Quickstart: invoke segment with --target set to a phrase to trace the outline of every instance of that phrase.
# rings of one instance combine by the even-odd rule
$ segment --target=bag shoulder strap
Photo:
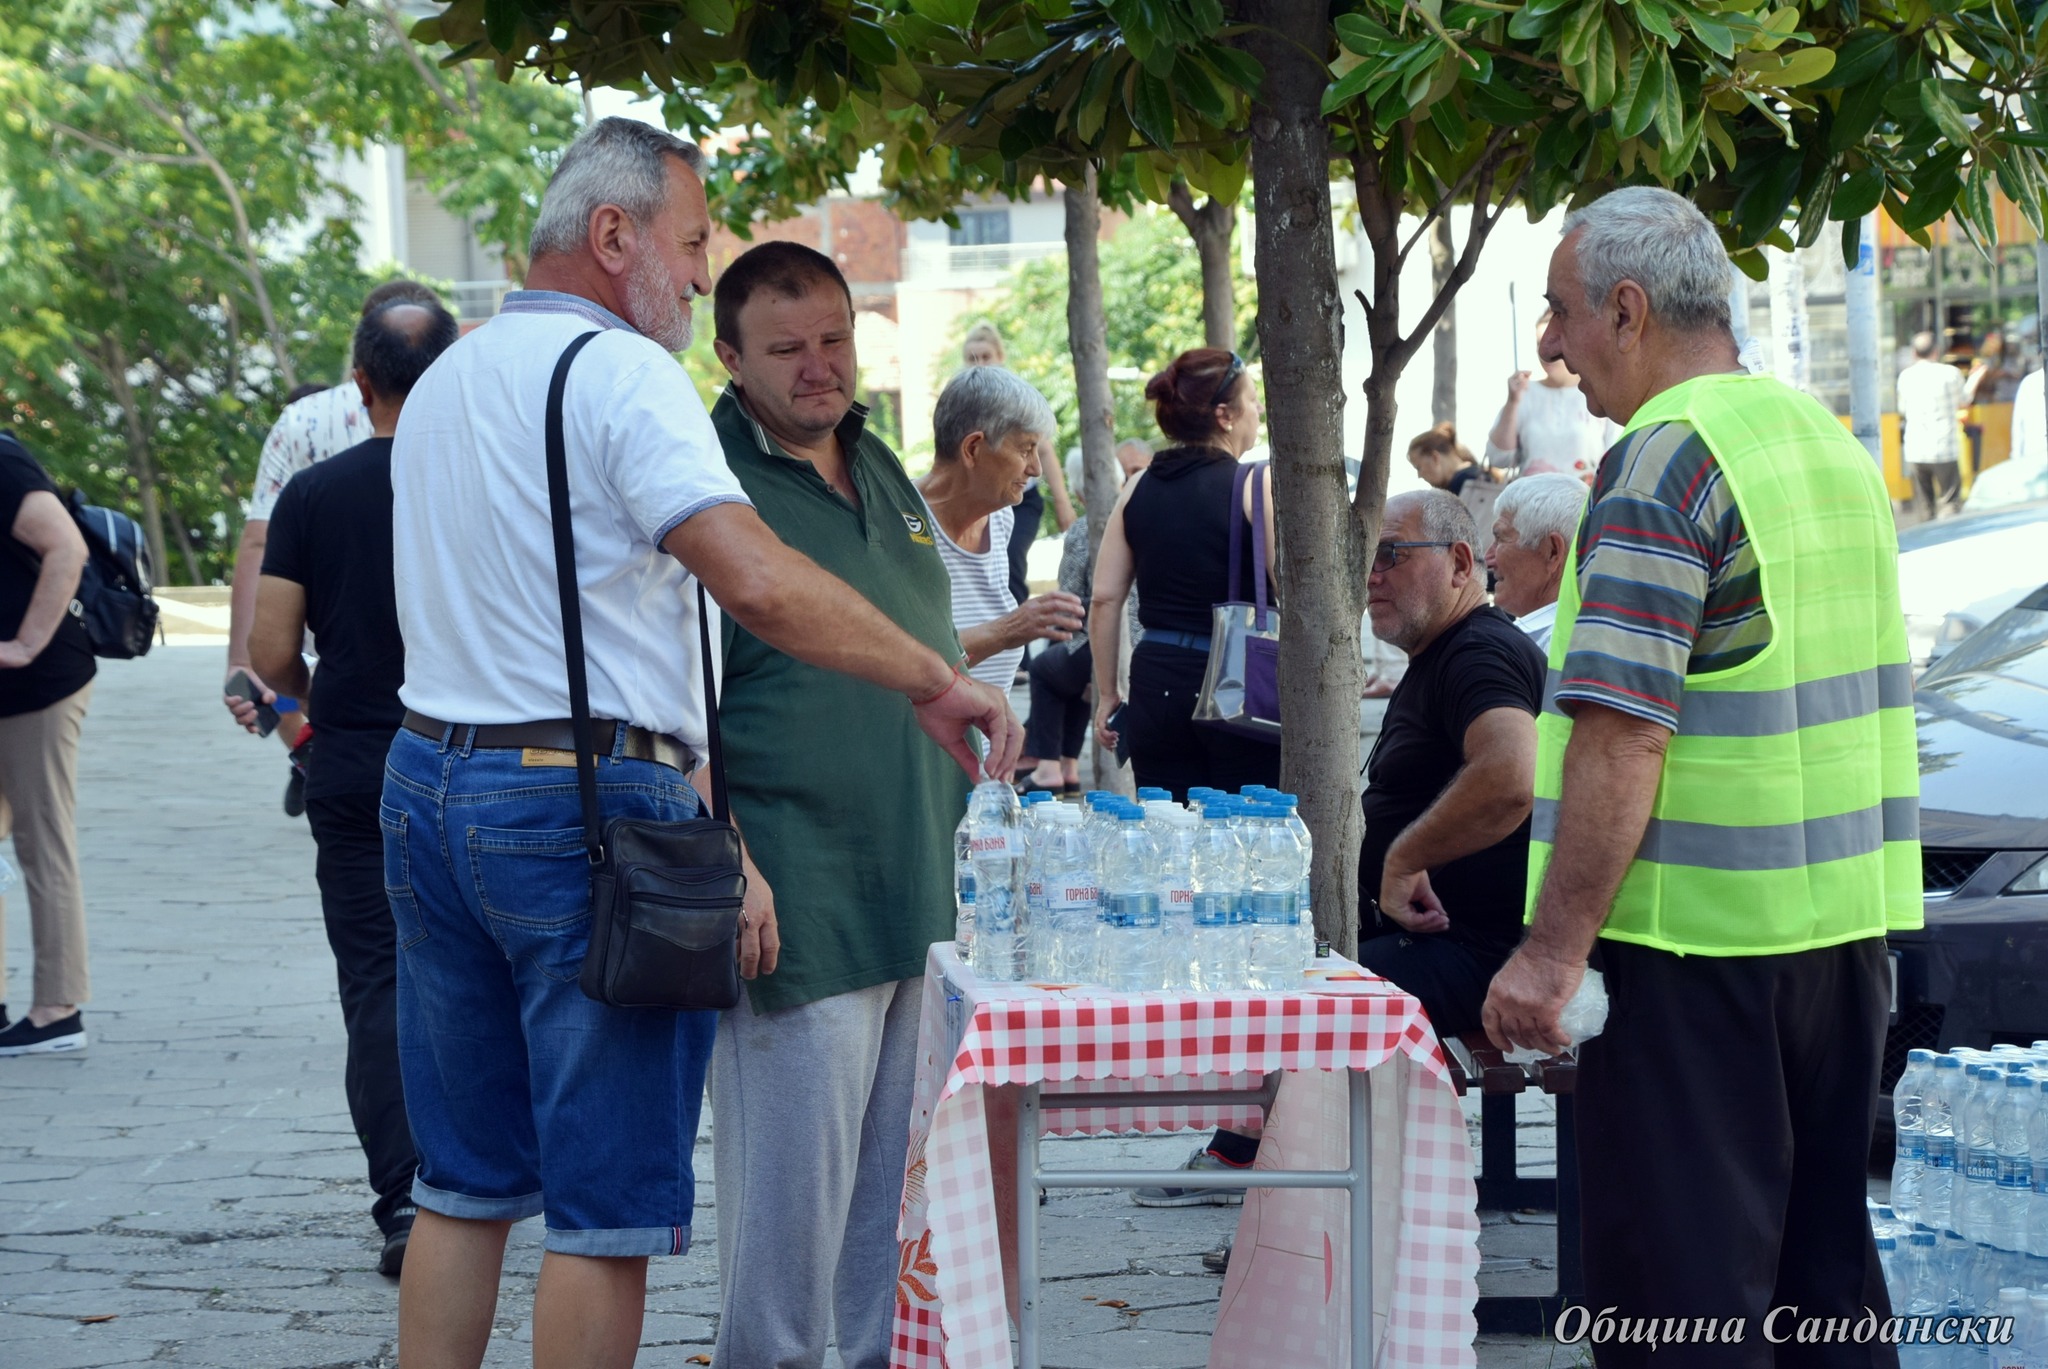
[[[1245,519],[1242,512],[1247,480],[1251,474],[1252,464],[1238,462],[1233,472],[1229,509],[1228,594],[1227,602],[1242,602],[1240,569]]]
[[[1249,517],[1252,527],[1254,558],[1254,595],[1256,607],[1255,624],[1258,631],[1267,630],[1269,549],[1267,542],[1265,513],[1266,483],[1264,475],[1268,463],[1253,463],[1253,471],[1249,478],[1251,505]]]

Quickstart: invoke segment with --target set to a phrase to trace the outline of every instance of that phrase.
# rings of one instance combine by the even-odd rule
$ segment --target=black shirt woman
[[[1193,711],[1208,659],[1212,606],[1229,598],[1231,522],[1251,515],[1251,481],[1235,508],[1231,495],[1239,461],[1258,441],[1260,408],[1256,387],[1241,358],[1220,348],[1185,351],[1149,382],[1145,392],[1162,432],[1174,445],[1156,454],[1149,468],[1126,483],[1106,525],[1095,570],[1089,625],[1097,699],[1097,740],[1105,749],[1124,743],[1139,785],[1165,788],[1181,801],[1190,787],[1205,786],[1234,791],[1247,785],[1279,783],[1279,746],[1193,723]],[[1142,635],[1130,659],[1128,700],[1119,691],[1117,677],[1125,599],[1135,584]],[[1239,578],[1243,595],[1252,591],[1252,536],[1241,536]],[[1252,478],[1261,482],[1268,546],[1273,545],[1270,467],[1261,467]]]

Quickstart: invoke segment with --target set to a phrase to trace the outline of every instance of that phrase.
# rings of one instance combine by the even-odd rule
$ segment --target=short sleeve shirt
[[[289,404],[274,424],[262,448],[247,517],[251,522],[270,519],[284,487],[295,474],[371,438],[371,419],[362,402],[360,388],[352,381],[346,381]]]
[[[1366,823],[1359,864],[1360,907],[1369,909],[1379,897],[1386,853],[1398,836],[1434,803],[1465,763],[1464,740],[1470,725],[1485,712],[1510,707],[1535,717],[1540,705],[1544,670],[1542,653],[1506,612],[1484,605],[1447,629],[1412,661],[1389,701],[1381,730],[1367,764],[1362,804]],[[1521,938],[1530,824],[1526,822],[1499,843],[1428,872],[1451,923],[1444,936],[1488,953],[1506,954]]]
[[[1595,702],[1676,730],[1685,677],[1731,668],[1758,655],[1771,638],[1758,564],[1734,498],[1704,440],[1687,423],[1670,421],[1630,433],[1603,459],[1577,539],[1578,588],[1582,601],[1558,678],[1555,700],[1567,714],[1580,702]]]
[[[14,639],[33,597],[40,571],[40,558],[11,535],[23,502],[31,492],[59,493],[44,468],[9,434],[0,433],[0,540],[0,640]],[[84,629],[75,616],[66,612],[47,646],[25,667],[0,670],[0,718],[39,711],[75,693],[94,678],[97,665]]]
[[[1000,508],[989,516],[987,529],[988,545],[986,551],[971,551],[952,541],[922,501],[941,557],[950,576],[953,623],[960,633],[1008,614],[1018,606],[1010,581],[1009,549],[1016,523],[1016,509]],[[969,668],[969,675],[1008,694],[1025,649],[1020,646],[991,655]]]
[[[952,844],[969,786],[958,766],[920,730],[906,698],[863,681],[799,662],[728,620],[720,718],[733,812],[749,850],[774,893],[783,949],[777,970],[748,982],[752,1002],[759,1012],[783,1008],[921,974],[930,944],[953,935]],[[901,628],[949,660],[959,656],[949,582],[922,500],[892,451],[864,427],[858,405],[839,429],[859,507],[834,490],[809,462],[790,456],[757,425],[730,388],[712,411],[729,461],[767,525],[783,540],[847,583]]]
[[[590,300],[554,291],[509,293],[501,312],[439,356],[407,397],[391,452],[397,614],[406,647],[405,706],[447,723],[498,724],[567,718],[570,710],[545,456],[545,400],[557,359],[579,335],[598,333],[573,361],[564,395],[564,437],[591,714],[676,737],[701,757],[706,753],[695,583],[661,542],[680,523],[717,504],[751,502],[728,466],[707,412],[682,367],[656,343]]]
[[[405,655],[397,620],[394,590],[390,470],[391,439],[375,437],[293,478],[273,511],[261,573],[292,581],[305,588],[307,624],[320,644],[320,660],[312,680],[310,701],[316,738],[307,775],[307,798],[380,792],[386,754],[404,715],[398,692],[404,677]]]
[[[1964,399],[1964,377],[1955,367],[1930,359],[1921,359],[1904,369],[1897,378],[1898,409],[1902,423],[1902,456],[1910,464],[1934,464],[1958,462],[1961,453],[1960,408]]]

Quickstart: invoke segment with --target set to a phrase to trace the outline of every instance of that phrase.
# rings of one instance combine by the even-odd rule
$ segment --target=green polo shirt
[[[970,786],[955,762],[919,729],[906,697],[787,656],[727,619],[725,667],[719,714],[733,812],[753,859],[773,890],[782,943],[779,968],[748,983],[756,1012],[789,1007],[923,973],[928,946],[953,935],[953,837]],[[862,505],[857,509],[829,485],[808,461],[788,456],[745,411],[730,385],[711,413],[729,465],[769,527],[787,543],[845,581],[908,633],[952,660],[961,654],[952,622],[950,585],[917,491],[888,445],[864,430],[866,410],[856,405],[839,429]]]

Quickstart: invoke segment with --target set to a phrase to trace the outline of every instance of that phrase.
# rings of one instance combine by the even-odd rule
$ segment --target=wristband
[[[910,700],[914,708],[921,708],[935,702],[949,692],[964,678],[961,668],[961,663],[955,663],[952,669],[952,673],[945,685],[934,693],[924,698]]]

